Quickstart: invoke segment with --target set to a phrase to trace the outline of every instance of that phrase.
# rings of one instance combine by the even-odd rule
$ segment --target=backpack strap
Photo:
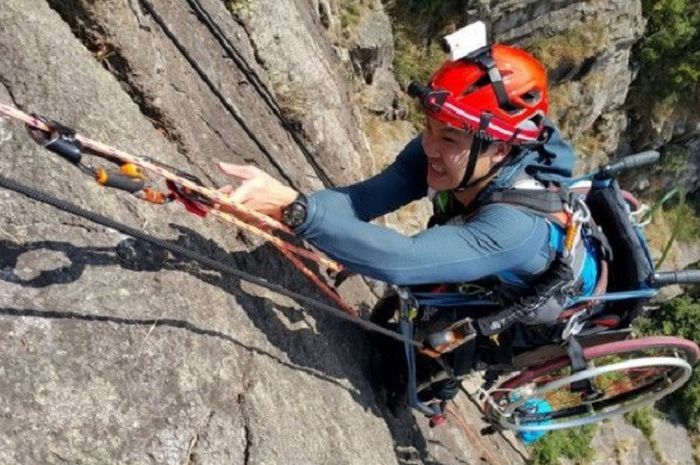
[[[565,207],[569,202],[571,194],[569,190],[565,188],[555,189],[531,189],[512,188],[493,192],[480,201],[481,205],[496,204],[494,203],[508,204],[520,209],[542,216],[544,216],[562,228],[566,228],[568,221],[568,216]]]
[[[569,299],[583,290],[584,283],[583,279],[584,267],[591,265],[584,236],[591,237],[601,245],[596,248],[602,251],[603,260],[610,256],[606,239],[594,224],[589,224],[590,214],[581,192],[573,191],[564,186],[560,188],[540,188],[522,185],[490,193],[482,200],[482,204],[506,204],[546,219],[551,223],[550,235],[558,231],[553,240],[560,246],[550,243],[556,250],[556,256],[549,268],[533,285],[533,295],[519,296],[502,312],[478,320],[479,327],[483,334],[497,334],[518,320],[532,324],[555,320]]]

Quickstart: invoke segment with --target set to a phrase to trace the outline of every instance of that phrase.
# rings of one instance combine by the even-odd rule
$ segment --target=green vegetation
[[[361,10],[361,4],[360,0],[342,0],[341,3],[341,9],[340,20],[342,29],[347,33],[347,30],[355,26],[359,23]]]
[[[681,202],[678,198],[669,201],[658,214],[663,215],[665,221],[670,224],[677,225],[677,231],[671,231],[675,236],[676,239],[689,242],[696,242],[700,236],[700,203],[696,197],[690,197]]]
[[[674,188],[664,193],[662,190],[665,185],[652,183],[652,187],[644,194],[644,199],[651,207],[650,212],[645,215],[645,219],[650,215],[652,219],[650,227],[646,228],[645,235],[650,245],[653,249],[662,251],[662,256],[656,263],[657,268],[668,259],[674,262],[678,250],[671,247],[676,240],[691,244],[696,242],[700,236],[700,193],[687,194],[683,187]],[[665,154],[661,160],[660,170],[666,177],[671,176],[677,180],[682,178],[682,173],[687,170],[682,161],[687,154],[686,150],[681,150],[667,158]]]
[[[700,104],[700,11],[697,0],[642,0],[643,14],[648,20],[644,37],[635,48],[634,55],[640,69],[629,99],[640,113],[652,111],[656,114],[692,111]],[[663,304],[659,310],[635,323],[637,330],[643,334],[659,334],[679,336],[700,342],[700,294],[696,291]],[[696,242],[700,236],[700,204],[696,195],[689,197],[687,202],[670,202],[655,215],[652,231],[660,225],[678,223],[677,239]],[[689,383],[674,395],[674,402],[688,427],[696,432],[700,431],[700,375],[697,368]],[[683,177],[689,156],[688,149],[671,145],[665,148],[661,162],[662,173],[678,178]]]
[[[427,82],[431,75],[446,58],[444,53],[436,42],[432,42],[428,43],[423,46],[417,45],[411,38],[409,31],[403,27],[397,26],[395,32],[395,55],[394,66],[397,79],[402,86],[406,87],[411,81],[416,80],[423,82]]]
[[[250,0],[226,0],[225,4],[228,10],[233,16],[237,16],[240,14],[245,13],[250,6]]]
[[[462,0],[389,0],[385,4],[393,25],[395,51],[394,70],[398,82],[405,89],[411,81],[417,80],[424,83],[428,81],[431,75],[447,58],[440,46],[439,41],[442,37],[467,23],[466,8]],[[423,126],[423,117],[421,112],[409,105],[411,109],[408,116],[409,121],[419,128]]]
[[[625,421],[631,425],[639,429],[646,438],[651,438],[653,434],[653,420],[656,415],[657,414],[653,408],[647,406],[625,414]]]
[[[643,335],[654,334],[672,335],[686,338],[700,343],[700,300],[698,300],[698,291],[694,290],[690,295],[678,297],[669,302],[664,303],[659,310],[644,318],[639,319],[635,324],[636,330]],[[673,403],[678,409],[688,427],[696,432],[700,430],[700,369],[696,368],[690,380],[684,387],[674,394],[675,398]]]
[[[577,150],[593,162],[598,161],[592,159],[600,150],[601,143],[595,131],[581,132],[579,125],[588,107],[579,105],[576,98],[571,98],[582,92],[586,94],[594,94],[606,85],[607,77],[586,67],[586,62],[600,54],[610,42],[608,25],[593,21],[553,34],[540,35],[532,37],[524,44],[525,48],[541,61],[547,70],[550,81],[550,116],[558,125],[563,134],[573,142]],[[572,74],[576,75],[576,82],[568,81]]]
[[[595,56],[605,47],[609,40],[606,25],[599,22],[590,22],[550,36],[539,36],[527,43],[525,48],[541,61],[547,70],[551,71],[556,70],[564,66],[576,66],[586,59]]]
[[[653,420],[659,413],[652,407],[647,406],[625,414],[625,421],[631,425],[639,429],[649,442],[656,459],[661,463],[664,463],[664,459],[658,442],[653,435],[654,430],[653,425]]]
[[[387,0],[385,4],[394,24],[404,27],[413,42],[417,45],[425,45],[447,33],[452,32],[469,22],[466,13],[466,6],[464,0]]]
[[[596,431],[595,425],[588,425],[580,428],[561,430],[551,432],[536,442],[531,451],[530,465],[558,465],[560,456],[567,458],[578,464],[585,463],[591,459],[593,455],[593,450],[591,446],[591,441]]]
[[[690,150],[686,147],[675,145],[666,145],[664,148],[660,162],[660,167],[664,173],[677,178],[681,176],[687,170],[690,157]]]
[[[431,75],[440,65],[445,58],[445,56],[436,43],[431,43],[424,47],[417,46],[411,41],[407,32],[403,27],[396,27],[394,32],[395,44],[395,51],[394,68],[396,77],[398,81],[403,88],[407,88],[411,81],[415,80],[424,83],[428,81]],[[417,129],[422,129],[424,122],[424,117],[422,111],[421,112],[414,101],[408,106],[409,110],[408,119]]]
[[[635,91],[639,94],[635,101],[655,104],[669,104],[693,108],[700,100],[700,10],[696,0],[642,0],[644,16],[648,19],[645,35],[636,48],[635,55],[641,68]]]

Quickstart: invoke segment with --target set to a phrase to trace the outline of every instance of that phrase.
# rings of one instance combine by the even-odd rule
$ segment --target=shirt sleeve
[[[413,236],[406,236],[386,227],[364,222],[335,208],[328,208],[326,202],[316,202],[313,206],[313,220],[298,231],[305,239],[344,265],[351,271],[394,284],[403,285],[464,282],[472,281],[506,271],[533,273],[539,272],[545,263],[549,251],[548,226],[543,218],[528,214],[512,207],[500,205],[490,205],[481,209],[463,225],[446,225],[434,227]]]
[[[425,196],[428,188],[426,179],[427,171],[427,160],[422,147],[421,138],[417,137],[408,144],[397,157],[395,161],[380,173],[370,179],[345,187],[329,189],[315,193],[309,197],[309,205],[306,223],[300,227],[297,232],[310,228],[319,220],[316,216],[318,211],[332,210],[340,216],[347,216],[364,221],[370,221]]]

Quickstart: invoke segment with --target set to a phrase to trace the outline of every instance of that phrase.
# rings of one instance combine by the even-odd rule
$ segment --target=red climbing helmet
[[[409,94],[420,99],[425,113],[446,124],[473,132],[487,140],[499,140],[518,145],[535,145],[539,143],[543,127],[543,121],[548,108],[547,83],[546,71],[542,64],[526,51],[509,45],[493,44],[461,59],[444,63],[432,77],[427,87],[414,82],[409,88]]]

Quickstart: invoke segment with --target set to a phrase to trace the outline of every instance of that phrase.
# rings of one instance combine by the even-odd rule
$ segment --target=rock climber
[[[493,44],[479,54],[444,63],[433,75],[427,86],[414,84],[409,92],[419,99],[425,116],[425,127],[421,134],[407,144],[392,164],[374,177],[346,187],[336,187],[305,195],[283,184],[257,167],[220,163],[220,170],[238,180],[237,187],[227,186],[221,189],[234,201],[279,219],[298,235],[342,264],[350,271],[395,285],[421,288],[454,287],[462,283],[491,282],[498,284],[500,294],[526,294],[529,285],[551,265],[563,239],[562,227],[541,214],[503,202],[483,202],[495,193],[521,186],[546,189],[570,178],[575,159],[573,150],[547,118],[548,90],[546,71],[541,63],[527,52],[514,46]],[[371,221],[425,196],[432,199],[434,213],[427,229],[411,237]],[[473,346],[466,345],[449,355],[455,370],[454,376],[430,391],[428,397],[451,398],[456,392],[456,380],[473,366]],[[576,274],[584,293],[595,284],[595,267],[585,273],[580,266]],[[374,316],[375,321],[386,323],[395,310],[383,300]],[[558,311],[549,309],[534,318],[540,323],[555,320]]]

